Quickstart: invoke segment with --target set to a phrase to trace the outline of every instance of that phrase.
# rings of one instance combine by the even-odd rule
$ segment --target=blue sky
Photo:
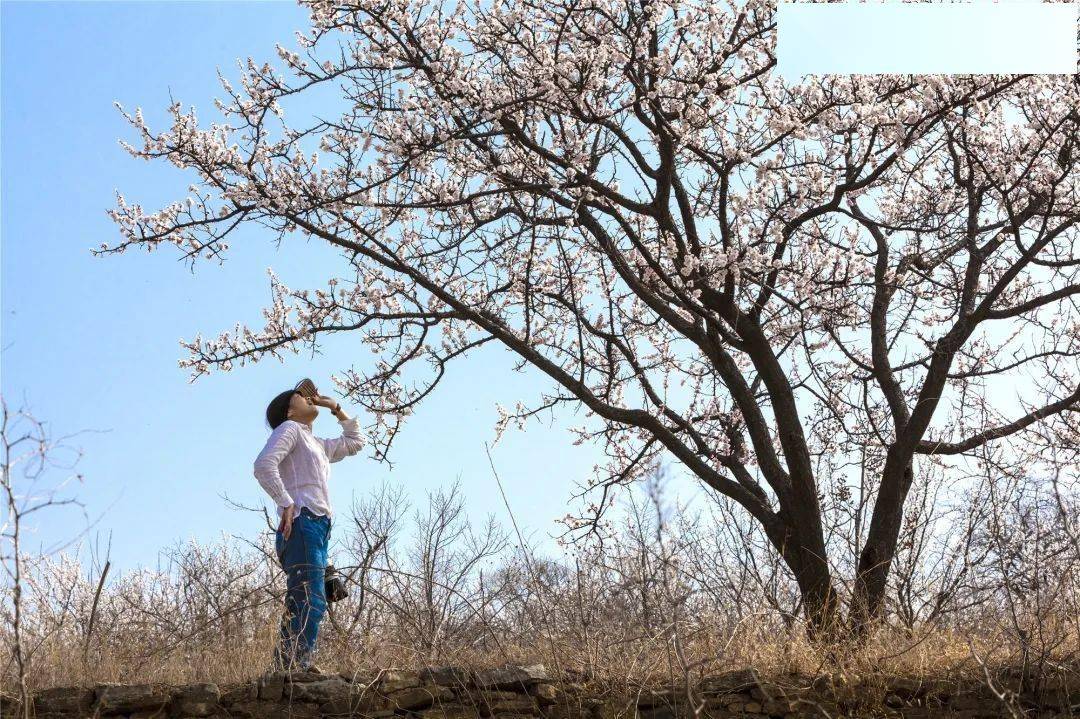
[[[252,475],[251,464],[269,434],[262,415],[270,397],[307,375],[328,389],[330,373],[371,367],[376,357],[357,338],[341,335],[326,340],[318,357],[287,355],[284,364],[272,359],[189,383],[178,340],[215,336],[241,322],[258,329],[269,297],[268,266],[290,287],[320,287],[342,267],[336,252],[316,242],[286,241],[279,250],[256,226],[230,241],[230,258],[222,265],[200,262],[193,275],[170,249],[94,258],[88,249],[120,238],[105,210],[115,206],[115,190],[151,209],[185,196],[191,177],[163,162],[145,163],[131,158],[116,142],[136,138],[112,103],[117,100],[129,111],[140,105],[151,128],[161,128],[170,96],[210,118],[213,98],[222,94],[215,70],[236,80],[236,60],[250,56],[279,65],[274,43],[294,47],[294,30],[307,28],[307,12],[290,2],[2,3],[2,13],[2,325],[2,391],[12,411],[24,407],[46,423],[52,436],[83,453],[74,469],[55,468],[54,483],[78,470],[86,479],[61,496],[78,496],[102,541],[111,531],[113,566],[119,571],[156,563],[159,549],[192,538],[208,543],[226,534],[254,538],[262,518],[230,507],[222,497],[251,506],[272,506]],[[483,447],[494,439],[495,404],[533,403],[548,385],[536,372],[513,373],[513,357],[491,344],[455,367],[409,421],[396,443],[393,470],[362,454],[334,466],[330,499],[343,519],[354,496],[363,497],[384,481],[403,485],[414,506],[424,506],[426,493],[460,478],[470,517],[480,522],[489,511],[511,528]],[[525,434],[509,428],[492,454],[519,524],[544,547],[575,488],[603,458],[597,446],[573,446],[567,427],[580,421],[565,411],[548,426],[532,422]],[[28,551],[67,539],[84,526],[82,515],[71,508],[39,514]],[[337,435],[339,425],[325,412],[314,428],[320,436]],[[698,495],[696,483],[677,476],[673,489],[688,500]]]
[[[51,483],[80,471],[86,479],[58,496],[78,496],[103,543],[111,530],[114,571],[156,564],[158,549],[189,538],[214,542],[224,533],[254,538],[262,518],[230,507],[221,496],[249,505],[273,507],[251,474],[252,461],[269,435],[263,416],[268,400],[306,375],[330,390],[329,375],[349,367],[371,368],[376,358],[355,336],[329,337],[318,357],[287,353],[284,364],[271,359],[188,383],[189,371],[176,365],[186,355],[177,340],[215,336],[241,322],[258,329],[269,297],[268,266],[291,288],[322,286],[342,268],[336,253],[317,242],[294,241],[275,248],[272,237],[253,228],[230,243],[231,257],[223,264],[199,262],[193,275],[172,250],[94,257],[88,249],[120,238],[105,210],[115,206],[114,189],[150,209],[184,196],[191,179],[165,162],[147,163],[131,158],[116,141],[135,137],[112,103],[117,100],[130,112],[140,105],[151,127],[160,129],[170,94],[209,120],[213,97],[222,95],[215,68],[235,79],[237,57],[278,62],[274,42],[292,47],[295,30],[306,28],[307,13],[291,3],[4,3],[3,8],[2,133],[2,390],[12,411],[25,405],[57,437],[81,432],[64,443],[84,453],[73,470],[54,469]],[[481,522],[489,511],[511,528],[483,446],[494,440],[495,403],[531,402],[546,385],[533,373],[514,373],[509,353],[490,345],[455,367],[412,417],[395,443],[394,469],[361,454],[333,466],[330,499],[342,519],[353,499],[373,492],[382,481],[403,485],[414,506],[426,506],[425,493],[460,478],[470,517]],[[524,434],[509,428],[491,452],[516,516],[540,545],[554,547],[543,535],[557,532],[573,489],[603,457],[597,447],[573,446],[567,427],[580,421],[571,415],[556,418],[551,428],[534,422]],[[86,523],[77,508],[38,513],[30,549],[68,538]],[[326,412],[315,422],[316,435],[337,436],[341,426]],[[69,464],[74,452],[64,452],[57,460]]]
[[[1077,63],[1076,32],[1077,7],[1071,3],[1044,3],[1037,0],[971,0],[960,2],[889,2],[780,2],[777,18],[777,65],[785,78],[803,73],[859,72],[868,73],[1076,73]]]

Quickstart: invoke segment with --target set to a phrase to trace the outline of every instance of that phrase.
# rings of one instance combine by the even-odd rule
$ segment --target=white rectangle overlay
[[[1077,3],[985,2],[778,2],[777,7],[777,71],[788,80],[808,74],[976,74],[1077,73]]]

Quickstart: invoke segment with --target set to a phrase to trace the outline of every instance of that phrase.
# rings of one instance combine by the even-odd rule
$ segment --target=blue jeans
[[[285,670],[306,667],[313,663],[317,647],[318,626],[327,608],[325,593],[325,568],[327,564],[327,551],[331,522],[329,517],[314,514],[304,506],[293,520],[290,537],[287,542],[280,530],[276,531],[275,548],[281,565],[287,576],[287,592],[284,612],[281,619],[279,644],[275,650],[273,661],[276,668]]]

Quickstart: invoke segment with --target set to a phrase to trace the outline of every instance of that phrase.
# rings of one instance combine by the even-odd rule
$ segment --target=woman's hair
[[[297,390],[291,389],[278,394],[269,404],[266,411],[266,419],[271,429],[275,429],[286,420],[292,396]]]

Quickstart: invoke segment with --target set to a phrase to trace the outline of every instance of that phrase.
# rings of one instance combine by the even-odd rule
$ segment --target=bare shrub
[[[655,466],[644,483],[625,495],[620,519],[563,545],[560,555],[550,557],[519,532],[513,542],[490,515],[478,528],[472,524],[458,482],[428,495],[427,506],[413,511],[400,489],[384,483],[337,520],[332,534],[335,563],[350,580],[350,597],[333,605],[320,631],[321,662],[336,671],[366,673],[382,668],[446,663],[477,667],[509,661],[542,662],[556,673],[627,689],[649,681],[678,682],[736,666],[752,666],[760,672],[832,673],[981,678],[988,671],[996,686],[1018,666],[1029,688],[1077,660],[1077,555],[1067,530],[1068,511],[1076,502],[1073,486],[1058,480],[1056,493],[1049,479],[989,472],[962,491],[952,492],[939,475],[927,474],[913,490],[915,511],[906,520],[900,572],[893,579],[885,624],[863,645],[825,648],[808,640],[796,583],[755,526],[724,498],[710,497],[701,507],[671,500],[672,476]],[[266,670],[282,609],[284,579],[272,551],[273,533],[268,529],[254,542],[184,543],[168,549],[163,566],[110,577],[97,597],[100,572],[87,572],[67,554],[27,564],[22,639],[37,647],[34,683],[39,686],[113,680],[230,681]],[[837,541],[856,543],[853,533],[854,504],[835,503]],[[85,633],[94,610],[98,626],[88,646]],[[18,679],[9,667],[3,677],[5,685]],[[86,645],[90,661],[79,659]]]
[[[77,451],[74,461],[66,463],[61,460],[72,448],[65,443],[74,434],[54,439],[43,423],[24,407],[12,415],[5,397],[0,396],[0,490],[3,496],[3,516],[0,522],[0,564],[3,568],[5,581],[0,590],[0,621],[9,658],[1,675],[16,689],[24,714],[29,717],[28,686],[39,650],[51,635],[62,629],[62,625],[49,624],[37,632],[36,622],[42,616],[35,609],[41,593],[35,574],[42,561],[64,549],[79,536],[33,554],[25,551],[25,534],[31,527],[32,515],[66,506],[83,506],[77,497],[58,497],[73,480],[82,481],[82,474],[75,473],[58,482],[52,482],[57,470],[72,470],[82,455]],[[62,607],[71,603],[72,595],[55,597]]]

